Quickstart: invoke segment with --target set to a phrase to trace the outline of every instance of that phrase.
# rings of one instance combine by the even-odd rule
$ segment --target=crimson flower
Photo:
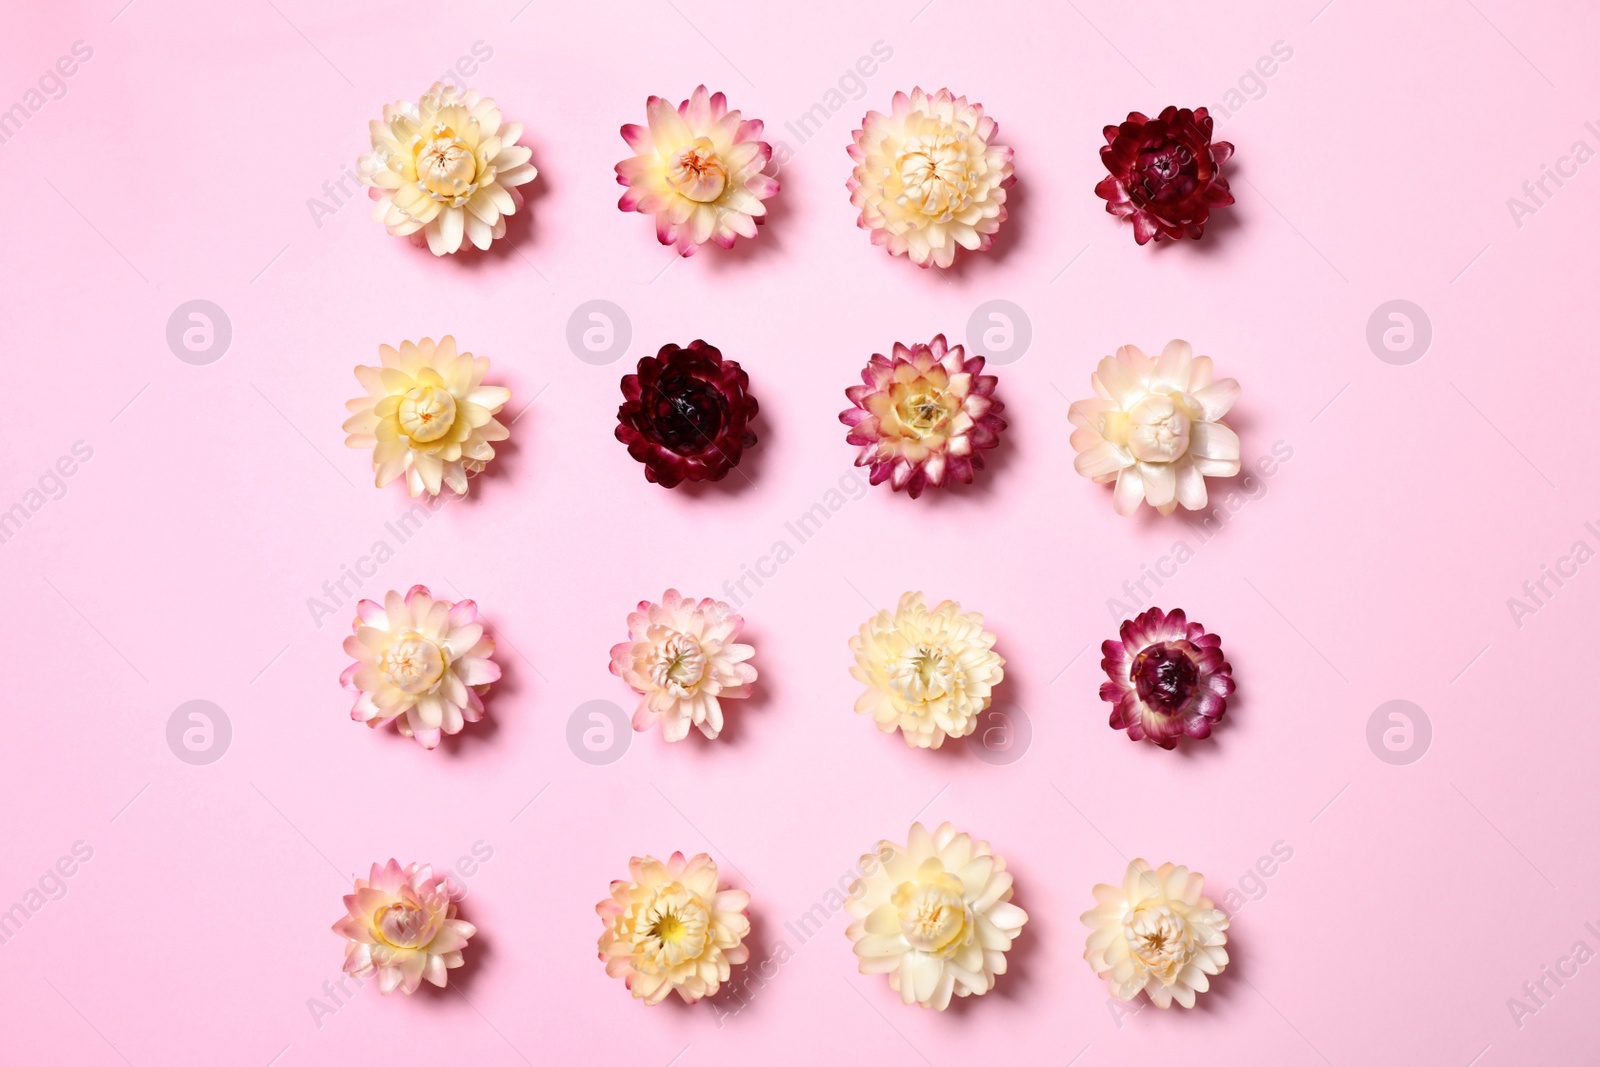
[[[737,465],[745,449],[758,441],[750,425],[759,408],[756,399],[748,393],[749,378],[737,362],[723,359],[719,350],[700,339],[684,347],[664,345],[656,356],[640,358],[636,374],[625,375],[620,382],[625,401],[619,408],[615,436],[644,467],[647,479],[669,489],[684,481],[718,481]]]
[[[1117,217],[1132,217],[1136,242],[1142,245],[1153,239],[1200,238],[1211,209],[1235,202],[1218,169],[1234,152],[1232,143],[1211,141],[1213,122],[1205,107],[1192,110],[1168,106],[1153,120],[1135,111],[1119,126],[1106,126],[1103,132],[1108,143],[1099,150],[1109,175],[1096,186],[1095,193],[1107,202],[1107,211]]]
[[[1132,740],[1148,740],[1165,749],[1173,749],[1181,737],[1205,738],[1224,714],[1227,697],[1235,691],[1234,681],[1216,635],[1207,633],[1201,624],[1189,622],[1181,608],[1169,613],[1153,607],[1121,625],[1119,639],[1103,642],[1101,665],[1110,680],[1101,684],[1100,698],[1114,705],[1109,722],[1114,729],[1125,729]]]

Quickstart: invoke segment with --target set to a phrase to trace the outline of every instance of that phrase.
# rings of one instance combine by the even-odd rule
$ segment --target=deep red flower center
[[[660,442],[679,454],[695,454],[713,446],[721,432],[726,418],[726,401],[720,392],[707,383],[693,376],[668,374],[661,378],[651,396],[647,397],[650,425]]]
[[[1198,678],[1198,668],[1182,644],[1169,642],[1147,647],[1136,656],[1131,671],[1137,694],[1142,702],[1164,713],[1172,713],[1183,707],[1193,692]]]
[[[1197,185],[1198,164],[1194,153],[1183,143],[1168,138],[1145,146],[1140,153],[1132,172],[1131,195],[1136,200],[1180,199],[1189,195]]]

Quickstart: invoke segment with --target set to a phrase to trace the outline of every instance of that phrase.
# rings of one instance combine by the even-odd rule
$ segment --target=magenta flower
[[[1123,123],[1103,128],[1107,143],[1099,152],[1109,175],[1096,186],[1096,195],[1107,201],[1107,212],[1132,221],[1136,242],[1142,246],[1151,240],[1200,238],[1212,209],[1233,204],[1234,199],[1219,169],[1235,151],[1231,143],[1212,140],[1214,121],[1204,107],[1191,110],[1168,106],[1154,119],[1133,111]]]
[[[1216,635],[1207,633],[1201,624],[1189,622],[1181,608],[1169,613],[1153,607],[1121,625],[1120,640],[1104,641],[1102,667],[1110,679],[1101,685],[1100,698],[1114,705],[1109,722],[1114,729],[1125,729],[1132,740],[1146,740],[1172,750],[1181,737],[1206,738],[1225,712],[1227,698],[1236,687]]]
[[[892,358],[875,353],[862,373],[863,384],[846,389],[853,406],[840,413],[840,420],[850,428],[846,441],[861,448],[855,465],[869,467],[871,485],[888,480],[893,490],[906,490],[914,500],[927,487],[941,487],[948,481],[972,482],[974,471],[984,467],[980,450],[994,447],[1006,423],[1001,414],[1005,405],[994,396],[997,377],[981,373],[986,362],[982,356],[964,357],[962,345],[949,346],[941,333],[925,345],[894,345]]]

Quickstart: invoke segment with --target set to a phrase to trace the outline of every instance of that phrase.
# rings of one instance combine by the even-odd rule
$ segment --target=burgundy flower
[[[869,481],[875,485],[888,479],[893,490],[906,490],[914,500],[927,487],[937,488],[949,481],[972,482],[974,471],[984,468],[981,450],[994,447],[1007,424],[1001,414],[1005,406],[994,394],[998,378],[981,373],[986,362],[982,356],[965,357],[962,345],[950,346],[941,333],[928,344],[894,345],[891,358],[875,353],[862,373],[863,384],[847,388],[847,396],[853,406],[840,413],[840,420],[850,428],[846,442],[860,447],[855,465],[870,467]]]
[[[1227,181],[1220,176],[1219,168],[1235,151],[1229,142],[1211,142],[1213,121],[1204,107],[1192,110],[1167,106],[1154,121],[1135,111],[1119,126],[1106,126],[1103,131],[1108,144],[1100,149],[1101,157],[1110,175],[1096,186],[1095,193],[1108,202],[1106,211],[1118,217],[1131,217],[1137,243],[1142,245],[1153,239],[1200,238],[1211,209],[1234,203]]]
[[[1227,698],[1236,688],[1216,635],[1207,633],[1200,624],[1188,622],[1182,609],[1168,613],[1154,607],[1121,625],[1120,640],[1104,641],[1102,666],[1110,680],[1101,685],[1100,698],[1114,705],[1109,725],[1127,731],[1131,740],[1148,740],[1168,750],[1175,747],[1180,737],[1205,738],[1224,714]]]
[[[758,440],[750,425],[758,410],[757,400],[748,393],[748,376],[736,361],[724,361],[718,349],[698,339],[685,348],[670,344],[663,346],[656,356],[640,358],[636,373],[624,376],[620,384],[626,401],[619,407],[615,435],[646,468],[647,479],[669,489],[684,481],[718,481],[737,465],[744,451]]]

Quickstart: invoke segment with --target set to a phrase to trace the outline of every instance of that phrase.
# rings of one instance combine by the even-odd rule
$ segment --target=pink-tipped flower
[[[846,389],[853,406],[840,414],[840,420],[850,428],[846,441],[861,448],[855,465],[870,467],[870,482],[875,485],[888,479],[893,490],[905,490],[914,499],[927,487],[939,488],[951,480],[970,484],[974,471],[984,467],[980,450],[994,447],[1007,422],[1000,416],[1005,406],[994,395],[997,377],[981,374],[986,360],[981,356],[964,357],[962,345],[949,346],[941,333],[929,343],[907,347],[897,342],[890,357],[875,353],[862,373],[863,384]]]
[[[710,740],[718,737],[724,724],[721,700],[749,697],[758,672],[748,661],[754,654],[753,646],[736,642],[745,621],[725,603],[708,598],[696,602],[669,588],[660,604],[642,600],[628,619],[630,639],[612,647],[610,670],[641,696],[631,721],[635,730],[643,732],[659,721],[664,739],[672,741],[684,740],[693,724]]]
[[[1206,738],[1225,712],[1226,698],[1234,692],[1235,684],[1218,638],[1197,623],[1189,622],[1181,608],[1169,613],[1154,607],[1121,625],[1120,640],[1104,641],[1102,666],[1109,680],[1101,685],[1100,698],[1114,705],[1109,722],[1114,729],[1126,730],[1131,740],[1148,740],[1167,750],[1175,747],[1181,737]]]
[[[911,94],[895,93],[890,114],[868,111],[847,150],[856,165],[847,184],[853,205],[859,209],[858,227],[869,231],[871,241],[895,256],[906,255],[919,267],[950,267],[958,247],[985,251],[1005,218],[1007,189],[1013,184],[1013,149],[995,142],[997,123],[978,106],[944,88],[932,96],[916,87]]]
[[[462,949],[477,932],[472,924],[456,918],[455,894],[444,875],[435,875],[430,865],[409,864],[403,868],[392,858],[385,865],[373,864],[368,879],[355,878],[354,893],[342,898],[348,914],[333,924],[333,932],[347,939],[343,972],[364,980],[376,975],[382,995],[398,989],[409,996],[425,979],[439,988],[447,985],[447,970],[463,966]]]
[[[679,255],[689,256],[708,240],[729,248],[738,236],[754,237],[767,212],[762,201],[778,193],[778,180],[764,173],[771,158],[771,146],[760,139],[764,126],[759,120],[743,120],[738,110],[729,111],[724,93],[711,94],[700,84],[689,99],[674,107],[669,101],[652,95],[647,102],[648,127],[626,124],[620,132],[635,155],[615,165],[618,183],[629,188],[619,201],[620,210],[654,214],[659,242],[676,245]]]
[[[475,602],[435,600],[425,586],[415,585],[402,597],[398,591],[388,592],[382,605],[370,600],[359,601],[353,636],[345,639],[343,648],[355,661],[342,673],[341,684],[358,694],[351,717],[375,728],[395,722],[401,735],[415,738],[426,749],[436,748],[443,734],[457,734],[466,722],[477,722],[485,712],[481,696],[502,672],[492,660],[494,642],[484,634]]]

